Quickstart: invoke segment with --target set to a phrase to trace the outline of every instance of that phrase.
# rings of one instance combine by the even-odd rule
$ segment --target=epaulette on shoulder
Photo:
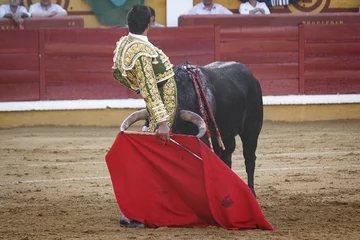
[[[124,70],[128,70],[132,69],[135,65],[137,59],[142,56],[146,56],[152,58],[157,58],[158,54],[154,46],[148,43],[141,41],[133,41],[124,48],[122,56],[122,67]]]
[[[126,42],[128,38],[127,36],[123,36],[117,43],[116,47],[114,51],[114,55],[113,62],[115,63],[121,51],[120,49],[123,49],[125,44],[126,44]]]

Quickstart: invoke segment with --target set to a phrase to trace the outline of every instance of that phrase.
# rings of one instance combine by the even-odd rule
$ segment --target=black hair
[[[148,6],[150,10],[151,14],[151,16],[154,16],[155,18],[155,11],[152,7]]]
[[[129,32],[135,34],[142,34],[148,26],[150,23],[150,19],[151,15],[149,7],[146,6],[141,4],[136,4],[138,5],[134,5],[127,15],[127,23],[129,28]]]

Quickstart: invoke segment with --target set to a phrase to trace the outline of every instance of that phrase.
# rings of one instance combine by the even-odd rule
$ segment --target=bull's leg
[[[229,153],[225,151],[222,151],[221,156],[221,160],[230,168],[232,168],[232,153]]]
[[[236,138],[231,138],[233,139],[223,139],[224,144],[225,146],[225,150],[223,151],[221,151],[221,158],[224,163],[230,168],[232,168],[232,154],[234,151],[236,146],[235,139]]]
[[[240,136],[242,140],[243,148],[243,154],[245,161],[246,170],[248,181],[248,185],[252,192],[253,192],[254,196],[256,196],[254,188],[254,174],[255,170],[256,154],[255,154],[257,146],[258,137],[259,133],[249,131],[249,129],[246,129]]]

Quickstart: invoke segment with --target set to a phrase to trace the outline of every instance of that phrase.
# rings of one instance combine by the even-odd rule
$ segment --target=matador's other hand
[[[170,140],[170,129],[167,124],[165,120],[164,122],[159,122],[158,124],[158,128],[157,132],[156,132],[158,136],[167,142]]]

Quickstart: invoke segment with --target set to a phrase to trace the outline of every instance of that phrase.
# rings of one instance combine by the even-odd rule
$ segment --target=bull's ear
[[[120,127],[120,131],[122,132],[125,131],[134,123],[141,120],[145,120],[149,117],[148,112],[146,109],[142,109],[142,110],[137,111],[128,116],[123,122]]]
[[[206,125],[203,119],[197,114],[191,111],[185,110],[181,110],[180,113],[180,118],[184,121],[192,122],[193,123],[197,126],[199,131],[196,137],[200,139],[201,138],[205,135],[206,131]]]

